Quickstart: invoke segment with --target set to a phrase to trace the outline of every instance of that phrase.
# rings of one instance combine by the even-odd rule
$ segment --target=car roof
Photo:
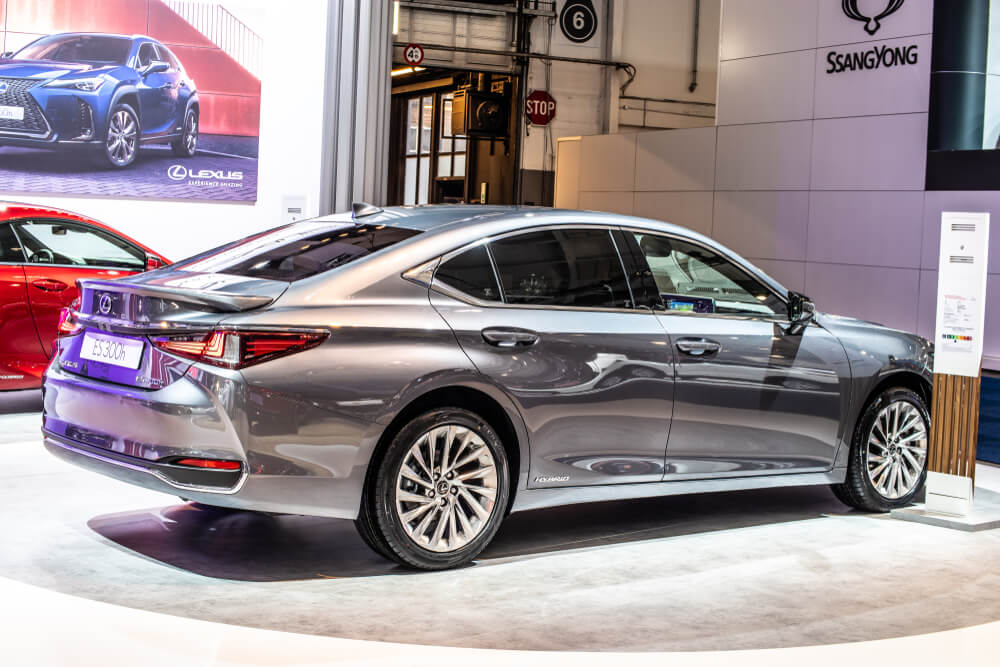
[[[527,232],[533,228],[559,225],[623,227],[665,233],[706,246],[734,261],[784,295],[787,289],[745,258],[713,239],[688,228],[667,222],[612,213],[529,206],[446,205],[388,207],[375,213],[353,219],[356,224],[395,226],[425,232],[400,245],[411,246],[406,250],[400,247],[399,252],[407,256],[411,252],[428,258],[442,255],[474,243],[484,238],[522,231]],[[344,224],[352,221],[350,212],[312,219],[312,221]]]
[[[61,36],[84,36],[107,37],[141,41],[149,41],[159,44],[159,40],[143,34],[131,34],[131,35],[116,33],[90,32],[85,31],[79,32],[68,31],[60,33],[54,33],[48,36],[52,37]]]

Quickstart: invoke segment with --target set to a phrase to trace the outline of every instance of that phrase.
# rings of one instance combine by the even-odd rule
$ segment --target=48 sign
[[[559,16],[560,29],[568,40],[579,43],[585,42],[592,38],[598,29],[597,13],[591,0],[566,0]]]

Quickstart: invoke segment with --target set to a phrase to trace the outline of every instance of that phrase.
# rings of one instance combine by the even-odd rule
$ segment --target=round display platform
[[[38,416],[0,416],[0,448],[6,454],[0,487],[0,510],[4,532],[0,554],[0,576],[74,596],[183,617],[267,629],[344,638],[458,647],[577,651],[686,651],[782,648],[901,637],[971,626],[1000,619],[997,574],[991,564],[1000,561],[1000,531],[965,533],[849,511],[824,487],[768,490],[574,506],[512,515],[476,565],[453,571],[423,574],[398,567],[367,550],[350,521],[291,516],[273,516],[200,507],[75,468],[51,457],[38,442]]]

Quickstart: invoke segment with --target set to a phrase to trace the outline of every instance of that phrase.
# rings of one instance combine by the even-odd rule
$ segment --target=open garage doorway
[[[504,73],[415,67],[397,64],[393,66],[387,202],[394,205],[454,203],[512,204],[517,200],[518,109],[518,76]]]

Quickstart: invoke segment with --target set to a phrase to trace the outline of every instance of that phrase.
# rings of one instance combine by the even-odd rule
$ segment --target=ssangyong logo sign
[[[189,185],[208,187],[221,187],[242,188],[244,175],[243,171],[204,169],[189,169],[183,165],[175,164],[166,169],[168,178],[177,182],[184,182]]]
[[[886,45],[880,45],[869,49],[846,53],[831,51],[827,54],[827,74],[836,74],[848,71],[886,69],[899,66],[918,64],[918,49],[917,45],[890,47]]]
[[[899,10],[904,3],[904,0],[890,0],[884,10],[877,14],[870,16],[863,14],[859,9],[859,0],[842,0],[843,13],[850,18],[865,24],[864,29],[869,35],[875,35],[881,27],[881,21],[885,18]]]

